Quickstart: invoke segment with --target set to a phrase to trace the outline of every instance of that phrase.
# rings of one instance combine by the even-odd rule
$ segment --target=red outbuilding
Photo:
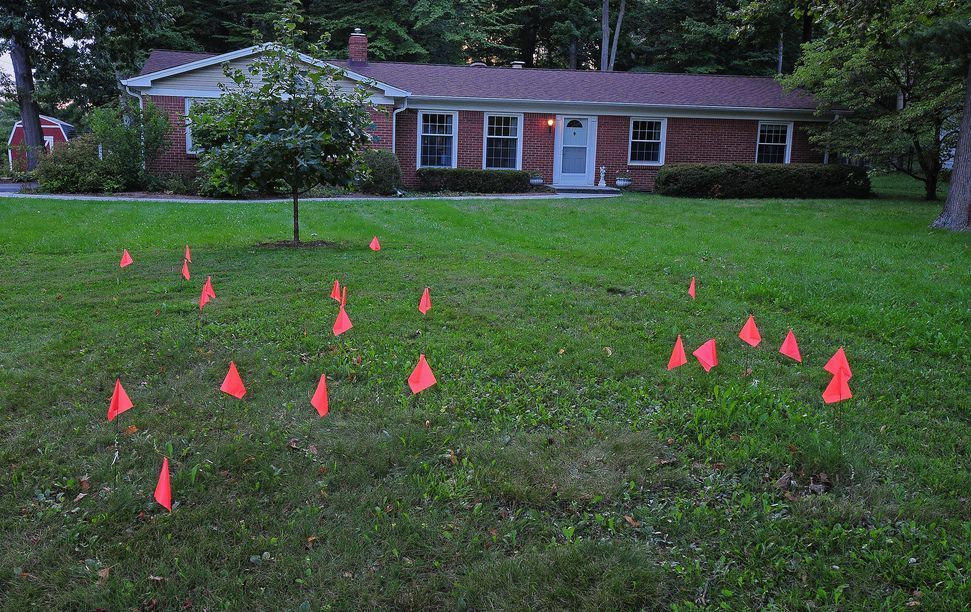
[[[44,139],[45,148],[48,152],[58,143],[65,143],[74,136],[76,131],[73,125],[45,115],[40,115],[40,121]],[[17,121],[12,128],[8,141],[8,160],[11,171],[24,169],[26,165],[25,136],[22,121]]]

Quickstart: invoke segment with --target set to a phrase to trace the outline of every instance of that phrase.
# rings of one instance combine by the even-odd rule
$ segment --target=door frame
[[[563,131],[565,127],[566,119],[578,118],[587,120],[587,172],[583,182],[572,184],[585,185],[595,185],[595,166],[596,156],[597,134],[598,117],[594,115],[574,114],[557,114],[556,119],[556,126],[553,153],[553,184],[562,184],[563,178],[561,166],[563,139]]]

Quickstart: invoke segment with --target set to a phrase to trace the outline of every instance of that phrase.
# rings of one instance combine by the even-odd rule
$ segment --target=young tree
[[[914,44],[914,38],[955,6],[953,0],[904,0],[899,2],[868,3],[864,6],[851,3],[820,2],[812,12],[827,15],[827,28],[822,35],[804,46],[804,54],[794,73],[783,81],[789,88],[802,87],[812,92],[825,107],[851,112],[814,134],[814,142],[842,152],[857,153],[875,163],[891,167],[924,183],[926,200],[936,200],[940,172],[955,146],[965,90],[962,58],[943,56],[927,44]],[[901,161],[912,154],[919,168],[914,169]]]
[[[217,189],[238,192],[253,190],[263,193],[285,191],[293,198],[293,246],[299,245],[299,197],[319,185],[347,186],[357,178],[361,151],[370,141],[372,122],[368,90],[360,85],[349,92],[342,91],[338,85],[342,72],[323,63],[323,42],[307,45],[305,54],[298,50],[305,34],[300,28],[299,0],[293,0],[275,25],[276,42],[264,45],[261,53],[245,71],[228,65],[224,69],[232,84],[222,86],[222,96],[206,103],[193,105],[188,116],[193,143],[202,149],[199,167]]]

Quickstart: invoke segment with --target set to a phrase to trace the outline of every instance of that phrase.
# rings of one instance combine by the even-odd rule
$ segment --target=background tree
[[[293,198],[293,246],[299,245],[299,196],[320,185],[347,186],[357,179],[361,152],[369,141],[372,122],[367,90],[359,85],[350,93],[342,92],[334,83],[342,77],[342,72],[324,65],[324,43],[305,44],[299,0],[294,0],[275,24],[275,43],[266,45],[261,55],[245,71],[226,66],[225,71],[233,83],[223,86],[223,96],[191,107],[189,118],[193,142],[201,148],[200,168],[215,188],[236,192],[251,190],[262,193],[285,191]]]
[[[116,65],[126,71],[131,68],[120,65],[137,60],[142,33],[157,30],[169,21],[169,7],[164,0],[23,0],[0,4],[0,51],[10,51],[16,85],[16,95],[24,128],[29,170],[33,169],[43,148],[43,135],[40,127],[38,95],[43,91],[35,85],[35,71],[50,88],[60,88],[59,98],[83,105],[103,96],[105,89],[118,95]]]
[[[906,0],[902,2],[873,2],[867,6],[821,3],[814,8],[817,13],[827,15],[826,29],[818,38],[804,45],[802,59],[793,74],[784,81],[788,87],[802,87],[813,93],[825,108],[852,111],[814,134],[813,141],[833,150],[863,156],[871,162],[898,170],[924,183],[926,200],[935,200],[941,168],[955,146],[964,98],[964,58],[944,56],[926,44],[915,44],[914,38],[958,6],[950,0]],[[912,157],[917,163],[916,169],[905,162]]]

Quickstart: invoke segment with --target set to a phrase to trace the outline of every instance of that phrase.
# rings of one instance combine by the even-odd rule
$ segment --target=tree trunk
[[[41,126],[38,106],[34,97],[34,83],[30,58],[28,49],[15,38],[10,45],[10,53],[15,76],[16,92],[24,132],[28,172],[36,167],[44,148],[44,140]]]
[[[783,74],[784,39],[784,31],[780,30],[779,35],[778,41],[777,56],[777,74]]]
[[[626,0],[621,0],[621,2],[617,19],[615,26],[613,38],[611,45],[611,49],[608,70],[613,72],[616,59],[618,44],[623,20],[625,12],[625,8]]]
[[[937,187],[939,180],[939,173],[927,173],[924,180],[925,192],[925,201],[937,201]]]
[[[299,210],[298,206],[299,192],[294,188],[292,192],[293,202],[293,246],[298,246],[300,242],[299,233]]]
[[[577,42],[576,38],[572,38],[569,45],[568,50],[568,65],[569,69],[575,70],[577,67]]]
[[[814,32],[814,19],[808,7],[804,9],[804,12],[802,18],[802,43],[806,43],[812,41]]]
[[[603,0],[602,6],[601,25],[601,47],[600,70],[605,72],[608,68],[609,60],[609,38],[610,34],[609,19],[609,0]]]
[[[953,161],[952,173],[947,197],[942,214],[932,223],[932,227],[944,228],[959,231],[966,231],[971,230],[971,54],[968,58],[968,74],[966,83],[964,107],[962,120],[960,126],[959,138]]]
[[[533,23],[528,23],[521,29],[520,36],[520,56],[525,63],[525,67],[533,67],[535,63],[535,55],[537,43],[537,27]]]

